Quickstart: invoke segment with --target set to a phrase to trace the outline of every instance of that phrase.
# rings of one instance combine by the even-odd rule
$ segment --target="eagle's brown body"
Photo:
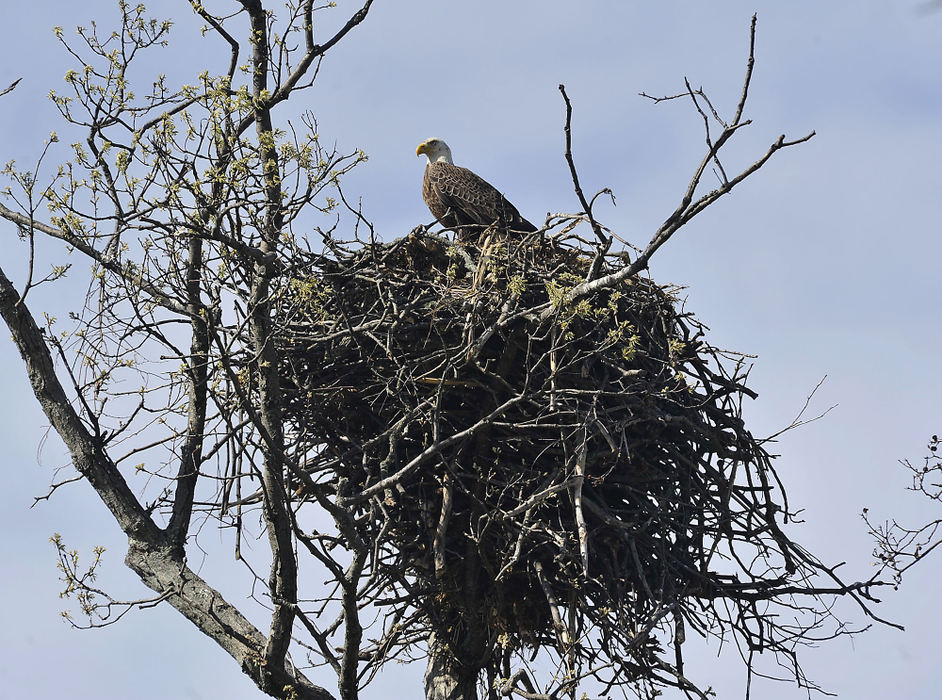
[[[451,163],[449,150],[447,159],[431,160],[426,167],[423,184],[423,197],[432,214],[446,227],[453,229],[460,240],[474,240],[488,227],[493,226],[509,232],[526,233],[536,231],[536,227],[520,215],[517,209],[495,188],[470,170]]]

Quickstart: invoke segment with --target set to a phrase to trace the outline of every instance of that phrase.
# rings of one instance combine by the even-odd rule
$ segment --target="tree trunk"
[[[469,667],[461,663],[453,654],[446,643],[442,642],[433,634],[429,639],[429,660],[424,679],[426,700],[477,700],[477,680],[479,669]]]

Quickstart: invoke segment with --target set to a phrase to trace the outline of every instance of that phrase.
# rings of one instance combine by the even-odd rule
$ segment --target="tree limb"
[[[159,530],[131,491],[122,474],[82,422],[72,406],[56,374],[51,355],[43,333],[37,325],[27,307],[18,303],[20,297],[12,283],[0,268],[0,312],[25,363],[33,391],[49,421],[65,443],[75,467],[92,485],[126,534],[151,543],[160,541]]]

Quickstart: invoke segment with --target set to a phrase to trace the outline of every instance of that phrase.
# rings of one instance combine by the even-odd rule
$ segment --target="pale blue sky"
[[[942,429],[942,380],[936,366],[942,341],[942,237],[938,220],[942,171],[942,13],[922,13],[919,0],[702,2],[377,0],[369,19],[324,61],[317,86],[298,101],[318,114],[320,135],[346,149],[363,148],[371,158],[346,180],[346,194],[359,197],[382,237],[395,237],[430,219],[419,194],[423,163],[413,155],[416,143],[434,134],[449,141],[457,163],[470,167],[498,186],[535,223],[546,212],[577,210],[563,153],[563,106],[556,85],[564,81],[574,104],[574,151],[586,191],[612,187],[618,207],[600,204],[597,215],[623,237],[642,245],[676,204],[704,146],[700,118],[683,102],[655,105],[637,95],[679,92],[685,75],[729,115],[740,90],[751,12],[759,12],[756,70],[747,114],[756,121],[731,146],[727,171],[749,163],[783,132],[794,138],[816,129],[812,142],[779,154],[758,174],[676,236],[653,260],[650,271],[657,282],[687,285],[688,307],[711,327],[713,344],[758,355],[751,383],[761,396],[745,410],[754,433],[770,434],[788,423],[821,377],[829,375],[812,407],[838,405],[825,419],[785,436],[776,447],[779,472],[806,521],[789,533],[827,561],[844,561],[848,580],[869,577],[873,562],[859,511],[866,505],[877,519],[895,515],[915,522],[942,515],[904,490],[908,480],[896,460],[921,458],[928,436]],[[42,447],[46,424],[34,403],[11,342],[0,340],[0,443],[8,480],[0,517],[6,535],[0,543],[5,624],[0,627],[0,698],[261,698],[226,655],[169,608],[138,612],[105,631],[76,632],[60,621],[52,532],[85,553],[98,543],[109,547],[100,584],[121,598],[145,597],[148,592],[123,565],[123,538],[85,484],[75,484],[29,510],[64,459],[52,438]],[[942,612],[937,601],[942,557],[917,570],[899,593],[887,592],[881,613],[907,626],[906,633],[877,627],[853,642],[838,639],[801,655],[809,676],[844,698],[935,700],[942,685]],[[50,30],[114,16],[111,1],[7,3],[0,14],[9,31],[0,54],[0,89],[21,76],[21,85],[0,102],[0,159],[29,163],[53,128],[67,140],[46,95],[71,65]],[[228,56],[203,66],[213,42],[196,45],[187,2],[164,0],[147,5],[156,15],[176,17],[175,43],[161,57],[160,70],[190,79],[205,67],[218,71]],[[717,689],[720,699],[742,697],[744,673],[732,646],[718,660],[708,654],[688,659],[690,676]],[[395,668],[366,698],[421,697],[421,667]],[[1,259],[8,274],[20,275],[25,250],[11,226],[0,223]],[[756,682],[752,697],[775,700],[805,697],[795,685]],[[336,25],[358,3],[341,0],[339,9],[320,16]],[[840,607],[850,621],[864,621],[848,603]],[[330,687],[330,674],[313,674]]]

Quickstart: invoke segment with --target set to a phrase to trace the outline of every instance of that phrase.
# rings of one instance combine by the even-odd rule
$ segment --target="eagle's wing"
[[[521,216],[516,208],[494,187],[470,170],[444,162],[437,162],[427,166],[425,194],[429,209],[448,226],[489,226],[496,223],[509,231],[530,232],[537,230],[535,226]],[[453,218],[446,216],[449,211]]]

